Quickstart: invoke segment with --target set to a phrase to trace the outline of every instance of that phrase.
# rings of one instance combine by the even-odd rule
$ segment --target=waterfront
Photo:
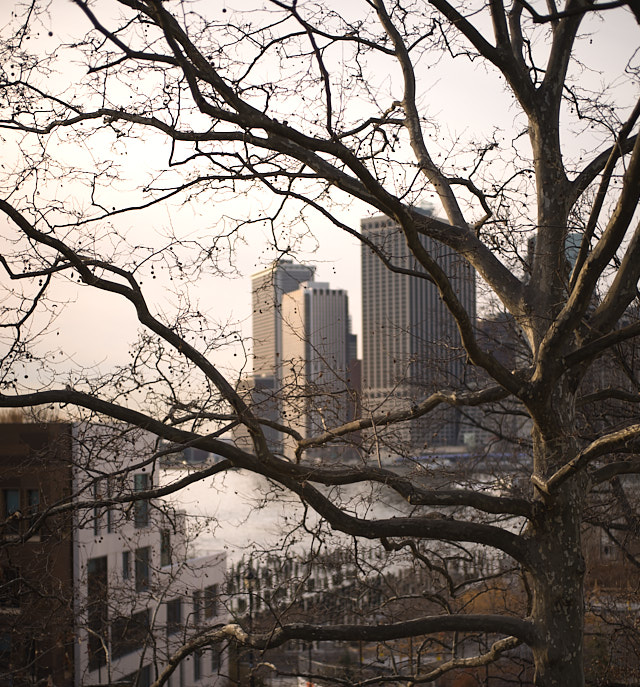
[[[225,549],[230,565],[242,558],[251,558],[252,553],[299,551],[311,542],[313,532],[319,537],[337,544],[347,538],[321,525],[312,513],[307,512],[296,496],[259,475],[240,470],[231,470],[193,484],[165,500],[177,509],[185,511],[190,518],[192,538],[191,548],[198,555]],[[349,511],[361,517],[394,517],[406,512],[409,507],[400,497],[384,487],[352,486],[333,491],[335,498],[348,503]],[[186,475],[186,468],[164,470],[161,480],[163,484],[168,484]]]

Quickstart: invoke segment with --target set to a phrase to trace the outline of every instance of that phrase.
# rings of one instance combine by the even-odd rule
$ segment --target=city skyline
[[[347,401],[349,359],[356,347],[351,332],[347,290],[331,288],[328,282],[314,282],[316,265],[301,265],[288,259],[274,262],[252,275],[253,343],[252,402],[266,404],[264,390],[269,389],[269,419],[287,422],[304,437],[344,422],[354,415],[354,404]],[[392,272],[372,249],[362,243],[360,279],[362,306],[359,316],[362,323],[362,388],[356,390],[367,412],[406,406],[440,388],[447,388],[465,378],[466,357],[462,354],[456,325],[434,285],[409,252],[403,235],[395,221],[382,214],[361,219],[362,234],[400,271]],[[474,272],[466,261],[434,240],[425,237],[422,244],[441,263],[462,303],[472,319],[476,319],[476,296]],[[436,424],[419,422],[400,437],[410,451],[419,451],[424,447],[458,444],[462,441],[460,422],[456,411],[448,409],[441,413]]]

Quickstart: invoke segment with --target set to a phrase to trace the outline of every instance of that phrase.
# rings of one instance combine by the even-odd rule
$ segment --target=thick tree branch
[[[556,352],[575,329],[589,306],[596,284],[622,242],[635,212],[640,198],[640,137],[637,137],[624,178],[623,187],[610,220],[602,236],[590,253],[578,275],[573,289],[563,308],[549,328],[540,345],[538,357],[538,376],[545,376],[548,384],[562,371]],[[640,253],[640,226],[626,252],[623,267],[616,276],[613,287],[619,296],[615,302],[610,302],[611,289],[606,300],[608,308],[599,307],[591,321],[594,331],[602,331],[605,326],[613,326],[629,303],[631,285],[640,268],[637,257]]]
[[[409,678],[412,684],[427,683],[431,683],[446,673],[454,670],[486,666],[498,660],[504,652],[518,647],[523,641],[517,637],[512,636],[504,638],[493,643],[488,652],[479,655],[462,658],[454,658],[439,664],[433,664],[424,668],[423,671],[414,677]]]
[[[531,644],[537,641],[537,634],[531,622],[510,616],[488,615],[446,615],[426,617],[389,625],[329,625],[289,624],[277,627],[272,631],[262,634],[249,634],[237,625],[228,625],[214,628],[184,644],[169,660],[166,667],[151,687],[162,687],[185,658],[201,648],[230,639],[243,646],[261,650],[278,647],[291,640],[298,639],[309,641],[355,641],[380,642],[441,632],[480,632],[509,635],[494,651],[503,651],[510,647],[515,636],[519,641]]]
[[[318,435],[306,438],[299,442],[296,453],[299,457],[303,451],[316,446],[320,446],[349,434],[374,427],[380,428],[414,419],[425,415],[441,404],[446,404],[454,407],[475,406],[504,399],[510,394],[500,386],[494,386],[483,390],[463,393],[440,391],[432,394],[425,400],[406,408],[362,417],[331,429]]]
[[[616,432],[613,432],[594,441],[545,481],[535,475],[531,478],[537,488],[547,494],[554,494],[565,481],[578,472],[586,468],[590,462],[612,452],[624,450],[631,450],[635,447],[640,446],[640,424],[634,424]]]
[[[602,301],[592,316],[590,324],[597,331],[606,331],[617,323],[624,314],[628,307],[638,295],[638,283],[640,279],[640,222],[639,222],[627,246],[623,257],[612,283]],[[640,171],[637,176],[637,181],[640,186]]]
[[[524,538],[499,527],[479,523],[458,521],[452,519],[437,517],[403,517],[387,519],[368,520],[349,515],[332,504],[314,487],[309,483],[301,484],[280,480],[287,486],[297,493],[301,498],[330,523],[332,527],[352,536],[373,539],[400,537],[417,537],[423,539],[434,539],[442,541],[473,542],[502,550],[513,558],[527,567],[533,564],[532,552]]]
[[[592,359],[615,346],[636,337],[640,335],[640,321],[611,332],[595,339],[565,356],[564,361],[568,367],[572,367],[586,360]]]
[[[619,461],[611,463],[593,471],[590,475],[590,481],[594,486],[612,479],[619,475],[628,474],[640,474],[640,460],[631,460],[627,461]]]
[[[622,156],[632,151],[635,145],[636,136],[630,137],[629,135],[640,114],[640,99],[629,118],[621,128],[614,146],[594,159],[572,183],[573,193],[572,204],[576,202],[578,198],[592,181],[598,173],[602,172],[602,178],[595,197],[581,243],[579,252],[572,271],[569,288],[574,289],[577,278],[589,252],[590,246],[607,193],[616,164]]]
[[[560,19],[582,15],[591,12],[597,12],[622,7],[628,4],[628,0],[612,0],[608,2],[604,2],[596,3],[594,2],[580,6],[569,7],[562,11],[556,11],[545,15],[540,13],[526,0],[514,0],[519,4],[526,9],[535,23],[545,23],[556,22]]]
[[[497,514],[504,513],[529,518],[533,515],[532,505],[524,499],[514,497],[500,496],[460,488],[431,490],[418,485],[415,478],[403,477],[389,469],[369,467],[308,468],[309,466],[295,472],[311,482],[328,486],[355,484],[365,482],[372,482],[383,484],[398,493],[410,504],[416,506],[451,507],[469,507],[483,512]]]

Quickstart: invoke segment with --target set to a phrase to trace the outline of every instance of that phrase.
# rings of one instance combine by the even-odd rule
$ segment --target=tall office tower
[[[349,331],[348,296],[344,290],[331,289],[328,283],[318,282],[307,282],[300,285],[298,289],[284,295],[282,299],[282,311],[283,405],[283,420],[303,436],[308,437],[345,422],[349,417],[349,411],[353,408],[352,391],[349,385],[349,367],[354,341]]]
[[[455,387],[463,377],[466,357],[461,349],[459,337],[453,318],[440,298],[436,287],[427,279],[391,271],[373,251],[363,243],[362,248],[363,389],[365,412],[377,412],[407,406],[427,397],[432,391]],[[439,415],[408,423],[399,430],[398,438],[407,450],[416,453],[427,447],[458,444],[460,438],[457,411],[447,408]],[[396,267],[425,272],[410,253],[400,227],[385,215],[361,220],[361,233],[377,246]],[[438,242],[424,236],[423,244],[448,275],[457,294],[473,322],[476,308],[474,271],[461,256]]]
[[[258,416],[278,423],[281,419],[282,399],[282,300],[284,295],[299,288],[300,284],[313,279],[315,272],[315,267],[295,263],[291,260],[282,259],[275,261],[264,269],[252,275],[252,283],[253,375],[242,382],[239,389]],[[268,443],[274,451],[280,451],[282,447],[282,434],[265,426]],[[249,448],[251,443],[247,433],[240,428],[235,433],[237,442],[245,448]]]
[[[297,289],[301,283],[312,280],[315,273],[315,267],[298,264],[290,260],[277,260],[266,268],[252,275],[253,337],[253,376],[258,377],[273,378],[276,388],[281,380],[282,340],[282,318],[281,307],[283,295]]]

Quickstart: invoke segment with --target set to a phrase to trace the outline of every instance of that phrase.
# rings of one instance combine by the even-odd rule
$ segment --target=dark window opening
[[[149,503],[147,499],[135,501],[134,510],[134,526],[137,528],[142,528],[148,526],[149,522]],[[144,473],[134,474],[134,491],[139,492],[148,490],[149,486],[149,476]]]
[[[94,535],[98,535],[100,532],[100,509],[96,504],[93,509],[93,531]],[[96,502],[99,500],[100,496],[99,488],[97,482],[94,482],[93,487],[93,497]]]
[[[193,593],[193,622],[196,626],[200,624],[201,620],[202,598],[202,594],[200,590],[195,590]]]
[[[113,530],[113,507],[108,505],[106,510],[107,522],[107,532],[112,534]],[[114,493],[114,489],[113,478],[109,477],[106,481],[106,495],[108,499],[112,498]]]
[[[138,592],[149,590],[150,580],[150,565],[151,551],[150,547],[143,547],[135,551],[135,587]]]
[[[38,518],[38,514],[40,509],[40,491],[37,489],[27,489],[27,501],[29,520],[29,527],[33,526]]]
[[[8,673],[12,667],[12,635],[8,632],[2,632],[0,635],[0,669]]]
[[[182,601],[181,597],[166,602],[167,616],[167,634],[170,635],[174,634],[180,631],[182,623]]]
[[[204,588],[204,614],[206,619],[216,616],[218,611],[218,585],[216,584]]]
[[[200,680],[202,676],[201,664],[202,658],[202,650],[196,650],[193,655],[193,675],[194,681]]]
[[[211,650],[211,672],[215,674],[219,672],[221,667],[222,659],[222,650],[217,646],[212,646],[210,652]]]
[[[0,571],[0,607],[9,608],[19,608],[21,597],[23,593],[23,588],[21,575],[19,569],[5,565]]]
[[[170,530],[164,528],[161,532],[161,566],[167,566],[172,564],[171,556],[171,535]]]
[[[108,579],[107,556],[89,559],[87,567],[87,618],[89,665],[90,670],[106,665],[108,633]]]
[[[17,489],[3,489],[3,514],[5,522],[5,530],[10,533],[17,534],[19,530],[20,500],[20,491]]]
[[[149,611],[146,609],[127,617],[116,618],[112,624],[112,658],[116,659],[144,648],[149,636]]]
[[[123,579],[130,579],[131,569],[131,557],[129,551],[122,551],[122,575]]]

